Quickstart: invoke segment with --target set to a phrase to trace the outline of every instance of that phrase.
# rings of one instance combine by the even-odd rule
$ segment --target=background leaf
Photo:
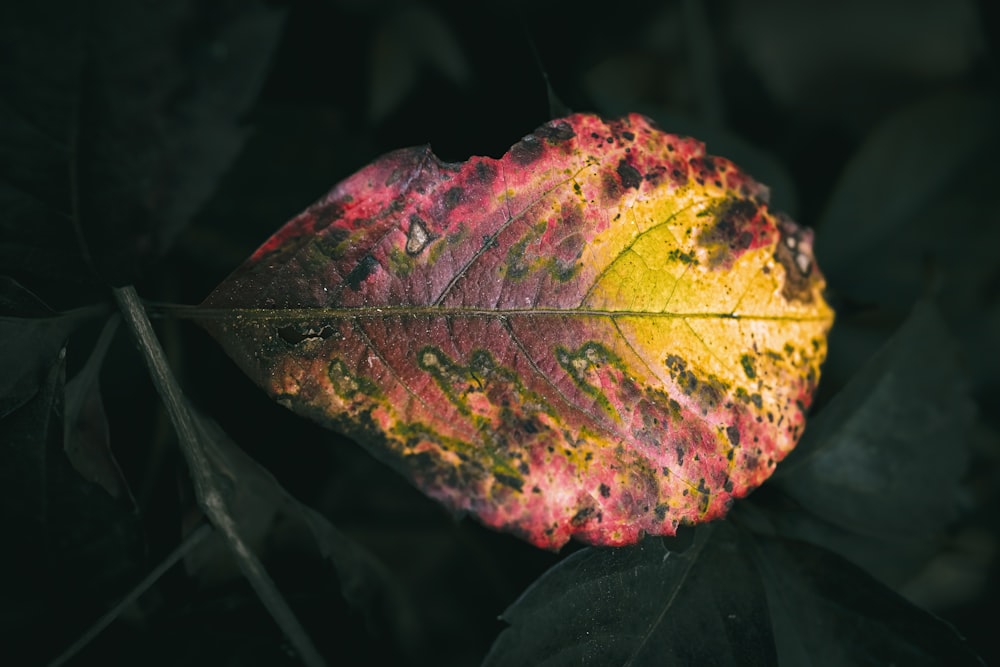
[[[543,576],[501,616],[512,626],[499,635],[484,665],[556,665],[595,664],[650,665],[656,664],[769,665],[777,662],[764,595],[748,555],[739,548],[734,527],[726,522],[695,528],[687,548],[678,548],[675,541],[652,537],[635,546],[615,549],[586,549],[571,556]]]
[[[309,541],[335,572],[344,598],[364,614],[371,632],[391,634],[394,641],[413,650],[418,622],[413,603],[402,596],[391,573],[367,551],[330,523],[322,514],[298,501],[265,469],[244,453],[215,422],[202,415],[197,415],[206,449],[215,467],[214,473],[227,493],[226,503],[245,539],[257,551],[267,551],[288,543],[297,545]],[[222,566],[231,577],[238,574],[232,567],[227,551],[219,541],[213,540],[189,555],[186,561],[192,573],[203,579],[219,578]]]
[[[116,460],[110,444],[109,428],[99,385],[101,368],[120,321],[116,314],[107,320],[93,352],[80,371],[66,386],[66,407],[64,449],[74,467],[84,478],[101,486],[114,498],[127,496],[131,503],[135,502],[128,485]]]
[[[485,661],[486,665],[668,664],[761,665],[953,664],[974,665],[982,664],[952,628],[903,600],[869,576],[821,548],[752,533],[728,520],[695,528],[688,547],[669,540],[651,538],[633,547],[614,549],[586,549],[561,562],[524,593],[502,616],[512,626],[501,633]]]
[[[61,354],[51,365],[36,393],[22,407],[0,420],[0,450],[4,463],[0,470],[0,518],[7,530],[18,537],[0,552],[0,572],[7,573],[0,610],[4,654],[12,659],[18,655],[50,657],[98,615],[137,578],[143,555],[138,521],[131,509],[115,502],[102,488],[81,478],[71,465],[63,449],[63,424],[65,360]],[[38,645],[40,628],[44,628],[47,641],[43,648]]]
[[[237,123],[259,90],[281,24],[279,14],[259,4],[226,2],[209,7],[196,1],[144,6],[115,0],[61,3],[56,7],[24,1],[4,3],[0,15],[0,43],[6,66],[0,69],[0,146],[4,146],[0,175],[0,205],[3,242],[0,246],[0,271],[30,282],[50,303],[65,304],[83,289],[109,281],[120,283],[135,281],[144,263],[160,256],[206,198],[241,146],[245,133]]]
[[[84,322],[95,314],[95,309],[83,309],[57,314],[20,284],[8,277],[0,276],[0,364],[5,369],[0,378],[0,419],[30,400],[46,380],[52,365],[60,355],[70,334]]]
[[[780,665],[832,666],[865,664],[950,665],[983,665],[981,661],[951,627],[895,595],[862,571],[845,563],[828,551],[802,543],[745,535],[741,546],[752,553],[766,590]]]
[[[828,271],[837,275],[840,288],[860,299],[907,303],[919,295],[919,262],[929,261],[916,248],[938,255],[949,255],[949,240],[963,238],[982,223],[956,203],[977,195],[980,177],[994,174],[991,157],[1000,134],[992,121],[998,111],[995,98],[972,94],[947,94],[923,101],[893,115],[876,128],[849,163],[835,188],[819,226],[823,240],[819,256]],[[884,273],[890,281],[872,281],[874,272]]]
[[[957,518],[962,491],[959,485],[968,465],[975,409],[956,359],[954,345],[935,307],[921,303],[891,340],[811,422],[803,441],[779,472],[774,485],[811,514],[804,517],[788,506],[775,510],[773,518],[785,533],[834,549],[892,585],[902,584],[939,546],[946,527]]]

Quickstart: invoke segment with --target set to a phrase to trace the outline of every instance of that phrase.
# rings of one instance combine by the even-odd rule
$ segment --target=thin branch
[[[125,320],[138,342],[156,388],[175,427],[182,452],[188,465],[199,506],[216,529],[233,555],[239,568],[307,667],[323,667],[325,662],[292,610],[259,560],[240,535],[235,521],[228,509],[214,469],[201,440],[203,434],[187,405],[181,389],[169,367],[166,358],[134,287],[114,288],[114,293]]]
[[[174,565],[212,532],[212,527],[208,524],[202,524],[199,528],[188,535],[182,543],[145,577],[122,599],[115,606],[102,616],[70,646],[49,663],[49,667],[60,667],[75,656],[81,650],[100,634]]]

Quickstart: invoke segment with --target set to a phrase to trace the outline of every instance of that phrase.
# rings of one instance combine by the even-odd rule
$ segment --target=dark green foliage
[[[646,112],[668,131],[695,135],[772,187],[772,203],[817,231],[816,251],[838,313],[817,405],[800,447],[762,488],[721,522],[622,549],[568,549],[556,556],[446,515],[361,450],[271,404],[196,328],[153,317],[174,373],[198,412],[190,412],[211,462],[206,469],[246,542],[262,560],[303,627],[329,664],[565,664],[960,665],[996,662],[997,536],[1000,300],[998,294],[996,51],[972,3],[841,3],[819,15],[795,2],[639,2],[626,6],[550,3],[287,2],[284,12],[261,2],[0,2],[0,518],[0,664],[44,664],[64,651],[204,521],[174,436],[131,340],[113,330],[110,285],[136,283],[148,299],[196,303],[270,233],[336,182],[384,151],[429,142],[444,159],[498,154],[548,117],[546,89],[527,41],[533,39],[555,92],[575,111]],[[215,534],[192,548],[86,647],[70,652],[68,664],[299,664],[288,643]],[[901,593],[926,601],[953,626],[906,600]]]

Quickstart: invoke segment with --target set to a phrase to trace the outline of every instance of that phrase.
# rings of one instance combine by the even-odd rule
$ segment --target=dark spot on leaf
[[[740,432],[739,428],[735,425],[731,425],[726,428],[726,434],[732,445],[738,446],[740,442]]]
[[[486,185],[491,184],[496,178],[497,174],[495,165],[491,162],[479,161],[475,165],[475,169],[477,180],[482,184]]]
[[[624,188],[634,188],[638,189],[642,182],[642,176],[639,171],[624,160],[621,160],[617,168],[617,172]]]
[[[346,281],[349,287],[354,291],[359,291],[362,283],[376,270],[379,265],[378,261],[370,254],[366,254],[361,258],[357,264],[346,277]]]
[[[746,375],[750,379],[756,379],[756,371],[751,358],[749,354],[745,354],[741,356],[740,361]]]
[[[634,141],[635,137],[634,133],[633,133],[629,131],[625,131],[623,132],[622,133],[622,137],[628,141]]]
[[[602,483],[599,487],[599,491],[600,495],[604,498],[608,498],[610,495],[610,487],[606,484]]]
[[[679,249],[675,248],[668,253],[668,258],[673,261],[677,261],[687,265],[696,264],[698,263],[696,258],[690,253],[683,252]]]
[[[534,133],[535,136],[547,140],[551,143],[565,141],[576,136],[574,131],[570,125],[564,121],[560,121],[546,125],[537,129]]]
[[[704,513],[707,511],[711,501],[711,494],[706,492],[701,494],[698,500],[698,508],[699,512]]]
[[[339,260],[343,255],[347,246],[346,242],[350,236],[349,232],[341,227],[330,227],[316,241],[314,245],[319,252],[333,260]],[[284,254],[288,252],[283,247],[280,252]]]
[[[446,191],[443,196],[442,199],[445,209],[449,211],[456,207],[463,199],[464,192],[462,188],[458,186],[453,186]]]
[[[494,476],[497,482],[514,489],[519,492],[522,492],[523,483],[523,479],[507,474],[498,471]]]
[[[341,218],[344,211],[344,199],[339,199],[331,201],[320,203],[309,210],[314,217],[313,229],[314,233],[318,232],[326,228],[333,222]],[[346,201],[350,200],[349,196]]]
[[[610,173],[602,172],[602,194],[606,202],[612,202],[620,199],[624,191],[620,180],[615,178]]]
[[[698,243],[708,251],[709,266],[713,268],[727,265],[739,254],[749,248],[753,241],[754,236],[748,227],[758,214],[758,208],[752,201],[745,199],[730,199],[714,210],[710,209],[704,214],[716,216],[716,221],[714,225],[706,229],[699,235]]]
[[[775,249],[774,258],[785,270],[784,283],[782,287],[782,294],[788,301],[798,301],[804,303],[813,303],[813,293],[811,281],[813,262],[812,255],[803,244],[808,232],[801,229],[788,219],[778,217],[779,239]]]
[[[525,166],[529,165],[541,157],[544,150],[544,145],[539,139],[532,135],[525,137],[519,142],[512,147],[510,152],[512,160],[519,166]]]
[[[732,481],[727,479],[723,486],[724,491],[728,493],[733,491],[734,486],[732,482]]]
[[[570,523],[575,526],[578,526],[584,523],[591,517],[595,515],[597,509],[588,506],[577,511],[571,519]]]

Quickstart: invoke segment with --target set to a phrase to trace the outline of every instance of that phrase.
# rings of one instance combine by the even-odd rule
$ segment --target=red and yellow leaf
[[[277,232],[204,301],[203,322],[244,370],[283,405],[346,433],[408,476],[424,491],[457,511],[470,512],[489,526],[517,534],[540,547],[557,548],[573,536],[593,544],[624,545],[650,534],[673,534],[679,524],[712,520],[766,479],[799,438],[824,356],[833,313],[822,297],[824,282],[812,258],[812,233],[767,210],[767,191],[725,159],[707,156],[700,142],[664,133],[639,114],[612,121],[581,114],[550,122],[523,139],[499,160],[476,156],[461,164],[442,163],[426,147],[394,151],[359,171]]]

